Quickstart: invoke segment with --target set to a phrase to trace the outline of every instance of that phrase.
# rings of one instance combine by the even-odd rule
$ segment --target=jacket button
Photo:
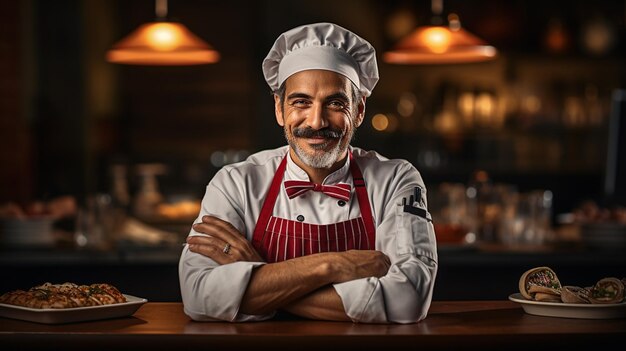
[[[303,222],[305,219],[306,218],[302,215],[298,215],[296,219],[300,222]]]

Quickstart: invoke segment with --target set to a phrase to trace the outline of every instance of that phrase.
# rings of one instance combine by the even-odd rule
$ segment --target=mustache
[[[305,127],[303,128],[294,128],[292,132],[295,137],[301,137],[306,138],[319,137],[337,139],[341,138],[343,134],[343,131],[339,129],[335,129],[328,127],[323,129],[315,130],[309,127]]]

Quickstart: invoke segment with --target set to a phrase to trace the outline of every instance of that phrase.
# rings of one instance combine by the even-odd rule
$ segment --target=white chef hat
[[[265,79],[273,91],[277,90],[288,77],[301,71],[313,69],[329,70],[344,75],[354,83],[365,96],[369,96],[379,78],[375,50],[369,42],[340,26],[330,23],[315,23],[294,28],[280,35],[264,60],[262,66]]]

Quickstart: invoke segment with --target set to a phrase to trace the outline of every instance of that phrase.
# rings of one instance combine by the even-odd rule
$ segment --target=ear
[[[359,101],[357,109],[357,113],[354,120],[354,124],[355,128],[360,126],[362,123],[364,119],[365,115],[365,108],[366,98],[364,95],[360,101]]]
[[[277,123],[282,127],[284,127],[284,121],[283,110],[281,104],[280,97],[276,94],[274,94],[275,106],[275,115]]]

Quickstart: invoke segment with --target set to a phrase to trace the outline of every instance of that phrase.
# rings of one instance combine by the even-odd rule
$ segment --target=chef
[[[184,312],[194,320],[243,322],[269,319],[279,310],[312,319],[347,321],[363,323],[415,323],[425,318],[430,306],[437,268],[436,240],[431,217],[427,210],[425,185],[418,171],[406,160],[386,158],[373,151],[367,151],[350,145],[356,130],[364,120],[366,99],[378,81],[378,71],[375,50],[366,40],[339,26],[329,23],[316,23],[291,29],[278,37],[262,65],[264,76],[273,92],[276,121],[283,128],[288,145],[254,154],[245,161],[223,167],[208,184],[199,215],[191,230],[178,265]]]

